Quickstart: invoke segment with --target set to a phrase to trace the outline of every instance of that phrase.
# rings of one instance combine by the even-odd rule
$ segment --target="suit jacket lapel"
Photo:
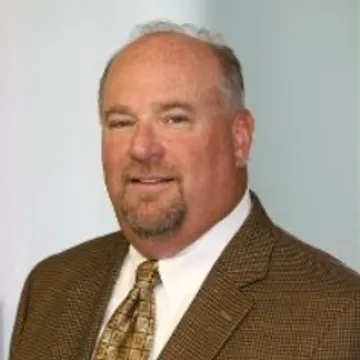
[[[106,307],[123,261],[127,252],[128,247],[126,242],[121,240],[120,233],[113,234],[113,241],[105,253],[99,255],[96,261],[92,261],[87,269],[85,274],[79,274],[79,279],[72,284],[65,295],[66,302],[63,306],[59,320],[58,332],[54,336],[54,340],[50,348],[51,358],[67,360],[90,359],[94,348]]]
[[[253,303],[243,290],[252,283],[260,280],[266,276],[270,256],[274,240],[272,235],[273,227],[270,221],[256,196],[252,193],[253,209],[242,227],[226,248],[210,272],[203,285],[169,340],[159,357],[159,360],[173,359],[182,360],[196,359],[201,360],[212,360],[234,330],[239,326],[251,309]]]
[[[218,269],[213,269],[211,273],[186,313],[164,349],[160,355],[159,360],[173,359],[180,360],[187,360],[191,359],[204,360],[209,360],[213,358],[219,349],[250,310],[252,305],[251,300],[241,293],[239,289],[235,287],[233,281],[225,274]]]

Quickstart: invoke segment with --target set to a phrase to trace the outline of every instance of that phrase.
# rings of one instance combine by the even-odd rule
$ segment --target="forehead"
[[[141,97],[143,102],[146,96],[150,98],[159,97],[162,101],[161,97],[179,97],[178,100],[191,99],[198,99],[206,97],[219,97],[219,89],[222,79],[219,63],[211,48],[200,41],[181,34],[159,34],[145,36],[124,48],[115,58],[109,69],[103,91],[104,106],[120,99]]]

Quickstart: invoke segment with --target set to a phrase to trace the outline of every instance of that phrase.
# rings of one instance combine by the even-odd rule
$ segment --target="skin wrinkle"
[[[117,107],[126,107],[127,114],[118,113],[107,117],[103,124],[103,163],[106,185],[121,227],[130,242],[148,258],[160,258],[174,255],[197,238],[209,228],[228,214],[240,200],[246,188],[247,177],[246,168],[239,165],[250,149],[253,121],[250,113],[242,109],[236,112],[227,110],[219,85],[223,80],[218,60],[209,47],[199,40],[179,34],[158,34],[150,36],[144,36],[124,48],[114,60],[108,72],[104,88],[102,115]],[[158,187],[144,186],[125,180],[140,174],[144,177],[173,177],[174,181]],[[193,112],[180,106],[164,110],[160,105],[175,103],[187,103]],[[180,115],[189,119],[178,123],[171,121]],[[127,126],[115,127],[111,125],[123,123]]]
[[[227,99],[229,90],[227,85],[225,83],[224,75],[220,66],[220,60],[214,57],[216,51],[211,44],[204,45],[201,41],[185,35],[177,33],[171,33],[172,38],[169,43],[171,53],[164,54],[160,52],[156,52],[148,54],[148,57],[139,50],[135,49],[132,56],[137,58],[144,63],[149,60],[155,62],[158,60],[168,64],[172,63],[183,56],[184,51],[189,50],[190,46],[187,48],[179,50],[176,44],[176,40],[184,38],[192,42],[191,45],[202,45],[202,50],[206,50],[207,53],[202,55],[213,57],[216,63],[217,71],[209,73],[204,73],[204,77],[210,80],[211,84],[216,84],[214,91],[223,93],[218,100],[225,103],[230,109],[232,105],[229,106],[228,101],[232,102],[232,100]],[[116,59],[128,49],[133,50],[132,47],[135,43],[130,43],[120,52],[116,53],[109,63],[107,68],[104,73],[100,86],[99,93],[99,105],[101,117],[102,117],[103,103],[103,89],[104,87],[111,68]],[[190,64],[192,60],[200,63],[205,59],[199,54],[192,52],[190,55],[188,64]],[[150,40],[154,37],[164,36],[164,34],[148,34],[141,37],[141,40],[146,39]],[[184,64],[184,71],[190,70],[186,68],[187,64]],[[203,71],[202,67],[199,71]],[[220,80],[218,78],[220,74]]]

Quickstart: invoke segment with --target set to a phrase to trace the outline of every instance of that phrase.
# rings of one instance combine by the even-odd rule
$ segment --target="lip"
[[[162,177],[146,177],[142,178],[130,178],[128,184],[129,185],[136,188],[143,189],[159,189],[164,188],[172,184],[175,180],[174,178]]]

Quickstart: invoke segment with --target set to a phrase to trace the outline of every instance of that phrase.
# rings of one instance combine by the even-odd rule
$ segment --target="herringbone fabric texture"
[[[154,289],[159,280],[159,276],[156,261],[144,261],[137,269],[135,285],[123,302],[116,310],[106,326],[99,342],[95,358],[97,360],[144,360],[148,359],[153,341],[155,329],[155,306]]]

